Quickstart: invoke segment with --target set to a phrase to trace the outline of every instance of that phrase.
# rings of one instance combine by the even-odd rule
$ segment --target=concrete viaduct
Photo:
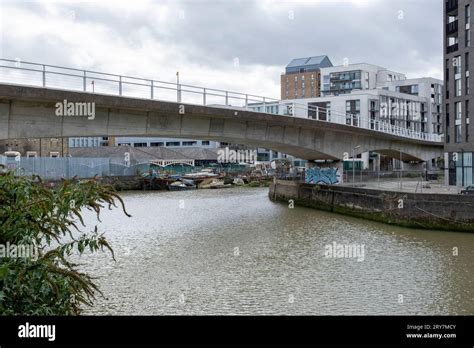
[[[397,159],[401,156],[403,161],[427,161],[442,156],[443,144],[397,136],[377,131],[322,121],[242,110],[229,109],[224,106],[220,107],[193,105],[99,94],[6,84],[0,84],[0,139],[81,137],[100,136],[153,136],[212,140],[266,148],[285,153],[307,160],[342,160],[345,153],[352,155],[352,149],[357,146],[356,154],[369,151],[374,151]],[[55,104],[64,100],[71,102],[95,102],[95,119],[82,116],[57,116]]]

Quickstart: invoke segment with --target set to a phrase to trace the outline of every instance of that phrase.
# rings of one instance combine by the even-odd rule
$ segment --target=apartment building
[[[322,56],[317,56],[293,59],[286,67],[284,72],[281,76],[281,100],[292,99],[318,97],[320,94],[321,83],[320,74],[320,69],[326,67],[331,67],[332,63],[326,55],[320,55]]]
[[[360,63],[324,68],[320,68],[322,90],[320,97],[282,100],[279,107],[280,113],[300,117],[317,119],[371,129],[378,129],[379,121],[414,132],[442,135],[443,131],[441,114],[442,110],[442,80],[430,78],[407,79],[405,75],[379,66],[365,63]]]
[[[376,65],[364,63],[357,64],[347,64],[339,66],[330,67],[321,69],[322,89],[321,96],[337,96],[341,94],[347,94],[354,90],[366,90],[375,89],[380,82],[389,82],[407,79],[404,74],[398,73]]]
[[[363,63],[324,67],[319,65],[320,85],[320,96],[308,96],[302,93],[299,98],[290,98],[290,92],[281,101],[264,104],[260,103],[248,105],[252,110],[270,113],[322,120],[354,126],[383,131],[387,126],[403,128],[403,132],[415,133],[432,140],[441,140],[444,132],[442,115],[443,109],[443,81],[429,77],[407,79],[406,75],[377,65]],[[366,153],[362,157],[364,161],[364,168],[368,168],[370,155]],[[394,159],[393,166],[401,166]],[[297,93],[299,88],[294,88]]]
[[[444,88],[445,106],[444,112],[445,138],[445,162],[446,184],[460,186],[473,185],[473,163],[474,143],[472,135],[474,131],[470,125],[470,115],[474,113],[474,101],[470,102],[470,70],[472,55],[471,30],[470,26],[471,22],[472,0],[444,0],[444,74],[445,84]]]

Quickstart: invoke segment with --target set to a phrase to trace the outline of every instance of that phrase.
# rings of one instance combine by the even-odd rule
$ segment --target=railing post
[[[155,98],[154,97],[154,82],[153,80],[149,80],[151,81],[151,99]]]
[[[266,101],[264,96],[263,99],[263,112],[266,113]]]
[[[181,85],[179,84],[177,84],[177,102],[180,103],[181,103]]]
[[[245,108],[248,109],[248,94],[245,94]]]
[[[228,91],[226,91],[225,94],[225,105],[228,106],[229,105],[228,100]]]
[[[87,78],[86,76],[86,72],[84,69],[83,74],[84,74],[83,81],[83,91],[85,92],[87,90],[86,83]]]
[[[295,103],[292,103],[292,116],[295,116]]]
[[[119,96],[122,96],[122,76],[119,76]]]
[[[42,83],[43,87],[46,87],[46,69],[45,65],[43,65],[42,78]]]
[[[319,108],[320,107],[316,106],[316,120],[319,120]]]
[[[206,88],[203,88],[203,104],[205,107],[206,103]]]

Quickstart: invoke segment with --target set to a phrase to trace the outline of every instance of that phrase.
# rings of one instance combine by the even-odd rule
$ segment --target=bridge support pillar
[[[445,186],[449,186],[449,154],[450,153],[446,152],[444,154],[444,182]]]
[[[318,168],[325,173],[321,175],[321,179],[323,180],[322,184],[339,184],[343,183],[344,179],[343,165],[343,161],[329,162],[322,162],[306,161],[306,168],[307,174],[309,169]],[[329,182],[325,181],[329,180]]]
[[[365,152],[361,154],[361,158],[363,162],[363,168],[361,169],[368,169],[369,167],[369,154],[371,153],[367,152]]]

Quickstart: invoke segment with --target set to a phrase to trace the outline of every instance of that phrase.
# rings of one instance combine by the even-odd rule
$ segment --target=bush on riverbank
[[[65,180],[57,183],[54,187],[41,181],[40,177],[15,177],[12,172],[0,173],[0,315],[71,315],[80,314],[82,305],[91,305],[95,295],[99,290],[90,275],[80,272],[77,265],[69,260],[73,253],[82,254],[87,251],[93,253],[108,249],[113,256],[113,251],[103,234],[99,234],[96,226],[94,231],[85,233],[80,231],[78,224],[84,225],[80,210],[84,208],[95,212],[99,221],[100,212],[106,205],[110,210],[118,202],[126,215],[131,216],[126,212],[123,202],[110,186],[100,185],[95,179],[80,181],[74,180]]]

